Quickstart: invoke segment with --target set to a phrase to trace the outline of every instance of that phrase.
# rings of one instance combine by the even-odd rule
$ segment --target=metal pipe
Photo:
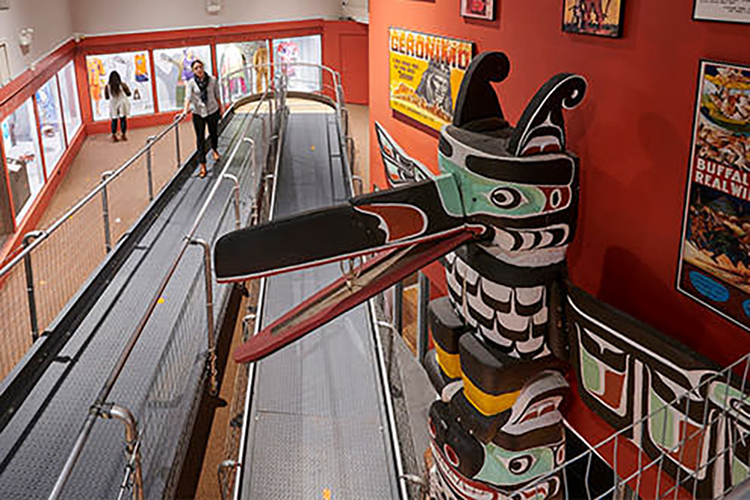
[[[228,485],[225,479],[226,476],[225,471],[228,469],[235,469],[240,466],[236,461],[230,460],[223,460],[219,465],[217,471],[217,478],[220,490],[221,500],[226,500],[228,496]]]
[[[178,170],[181,166],[181,150],[180,145],[179,124],[180,120],[181,122],[182,116],[178,114],[174,122],[178,125],[175,128],[175,133],[176,155],[176,163],[177,163],[176,167]]]
[[[218,374],[216,364],[216,342],[214,324],[213,295],[212,280],[213,276],[210,244],[204,240],[199,238],[195,238],[190,240],[190,244],[200,245],[203,249],[204,255],[205,286],[206,296],[206,306],[208,337],[208,359],[207,368],[209,376],[209,392],[212,397],[218,395]]]
[[[109,207],[107,189],[107,181],[112,175],[112,171],[107,171],[102,174],[102,214],[104,227],[104,231],[106,252],[109,253],[111,249],[111,239],[109,215]]]
[[[143,500],[144,496],[142,471],[137,420],[127,408],[114,404],[110,403],[102,406],[99,414],[106,419],[117,419],[125,425],[126,444],[126,455],[128,459],[128,466],[132,475],[133,479],[132,500]]]
[[[35,342],[39,337],[38,317],[35,297],[34,284],[33,269],[30,252],[24,255],[24,269],[26,278],[27,288],[28,306],[29,310],[32,339]],[[33,239],[43,236],[45,232],[37,230],[29,232],[24,236],[22,244],[24,248],[28,247]]]
[[[147,148],[146,161],[148,184],[149,202],[153,201],[154,195],[153,190],[154,192],[152,169],[152,145],[155,141],[155,136],[151,136],[147,138]]]
[[[235,217],[236,221],[235,222],[236,229],[241,229],[241,221],[240,198],[240,186],[238,178],[234,174],[225,173],[221,178],[231,180],[233,184],[232,190],[234,201]]]
[[[394,287],[394,324],[396,331],[399,336],[403,336],[403,295],[404,289],[402,281],[399,281]]]
[[[419,290],[418,317],[417,358],[421,365],[423,363],[428,349],[429,335],[429,329],[427,320],[430,291],[430,286],[429,281],[424,273],[419,272],[418,276]]]

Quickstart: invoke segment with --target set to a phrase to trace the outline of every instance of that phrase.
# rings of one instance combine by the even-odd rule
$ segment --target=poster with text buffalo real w
[[[389,28],[389,59],[390,107],[395,111],[431,128],[439,131],[445,125],[452,121],[454,105],[463,76],[473,56],[473,42],[414,32],[397,28]]]
[[[688,181],[686,196],[677,284],[679,290],[745,328],[750,329],[750,67],[710,61],[701,61],[700,67]]]

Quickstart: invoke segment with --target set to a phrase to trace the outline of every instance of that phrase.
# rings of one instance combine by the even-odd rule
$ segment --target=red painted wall
[[[562,0],[500,1],[496,22],[467,21],[459,16],[459,0],[443,0],[435,3],[404,0],[379,0],[370,4],[370,116],[386,126],[395,139],[418,159],[436,168],[437,139],[394,118],[388,105],[388,27],[393,26],[475,41],[479,51],[502,50],[511,58],[510,77],[497,87],[507,118],[515,124],[531,96],[553,74],[564,71],[584,74],[590,85],[587,98],[579,108],[567,114],[569,148],[581,157],[581,199],[577,239],[569,250],[571,277],[577,285],[725,366],[750,350],[750,334],[674,290],[699,62],[701,58],[748,63],[747,43],[750,36],[750,26],[691,21],[692,2],[626,0],[622,39],[609,39],[561,32]],[[383,187],[382,167],[371,125],[371,178]]]
[[[332,21],[326,23],[323,39],[323,50],[324,64],[335,69],[341,73],[345,99],[347,103],[367,105],[369,96],[369,82],[368,67],[369,63],[368,44],[368,25],[347,21]]]

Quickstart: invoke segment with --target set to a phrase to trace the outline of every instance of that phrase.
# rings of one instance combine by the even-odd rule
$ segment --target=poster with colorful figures
[[[438,131],[445,125],[452,121],[454,105],[463,76],[473,56],[473,43],[444,37],[419,33],[391,27],[389,31],[389,56],[390,108]]]
[[[192,63],[197,59],[201,60],[207,73],[213,74],[211,62],[211,51],[209,45],[200,46],[160,49],[153,51],[158,103],[161,112],[181,109],[184,105],[186,82],[193,78]]]
[[[750,67],[702,60],[700,67],[699,88],[695,113],[694,126],[677,283],[678,290],[688,295],[743,327],[750,329]]]
[[[104,88],[112,71],[117,71],[123,82],[127,84],[132,93],[130,98],[131,116],[149,114],[154,112],[154,101],[153,97],[149,56],[147,51],[125,53],[88,55],[86,59],[89,89],[94,121],[110,120],[109,103],[105,98]]]

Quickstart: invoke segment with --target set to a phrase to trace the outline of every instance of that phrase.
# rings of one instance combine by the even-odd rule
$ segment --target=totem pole
[[[428,375],[441,397],[430,409],[431,452],[436,464],[430,477],[431,498],[496,498],[495,494],[557,499],[563,492],[561,478],[554,474],[528,492],[524,488],[565,461],[565,438],[559,406],[566,394],[567,349],[562,322],[562,313],[567,246],[574,236],[578,202],[578,159],[566,152],[563,109],[572,109],[584,99],[587,82],[578,75],[560,74],[550,79],[530,102],[515,129],[504,118],[502,109],[490,82],[503,80],[509,71],[509,62],[503,54],[480,54],[463,79],[452,124],[441,130],[438,155],[440,172],[454,175],[459,183],[466,220],[491,228],[484,240],[469,242],[446,256],[445,265],[449,296],[429,303],[429,319],[435,348],[426,359]],[[389,182],[395,186],[430,175],[429,171],[409,158],[381,127],[375,124]]]
[[[575,233],[578,202],[579,160],[567,150],[563,111],[575,108],[584,98],[587,82],[576,74],[557,74],[539,89],[514,128],[506,121],[492,83],[505,80],[511,67],[505,53],[493,52],[478,55],[468,68],[458,95],[452,124],[440,131],[437,175],[408,156],[378,123],[376,129],[390,189],[351,198],[348,202],[230,233],[218,240],[213,258],[219,282],[238,281],[376,253],[353,272],[331,284],[255,335],[234,353],[237,363],[257,360],[298,339],[435,260],[443,257],[449,296],[430,302],[429,319],[435,347],[424,363],[440,398],[430,407],[428,426],[435,465],[430,474],[429,497],[439,499],[561,498],[564,493],[562,479],[555,469],[565,462],[565,437],[560,407],[568,392],[567,370],[576,372],[581,400],[616,429],[630,429],[627,436],[651,457],[663,456],[664,471],[673,476],[692,472],[692,478],[682,483],[709,497],[750,476],[750,404],[740,385],[717,382],[695,391],[685,405],[665,411],[659,425],[632,425],[713,377],[721,368],[643,324],[588,295],[567,281],[565,252]],[[307,242],[303,252],[293,246],[300,241]],[[699,418],[708,414],[717,416],[712,421]],[[700,440],[684,438],[692,431]]]

